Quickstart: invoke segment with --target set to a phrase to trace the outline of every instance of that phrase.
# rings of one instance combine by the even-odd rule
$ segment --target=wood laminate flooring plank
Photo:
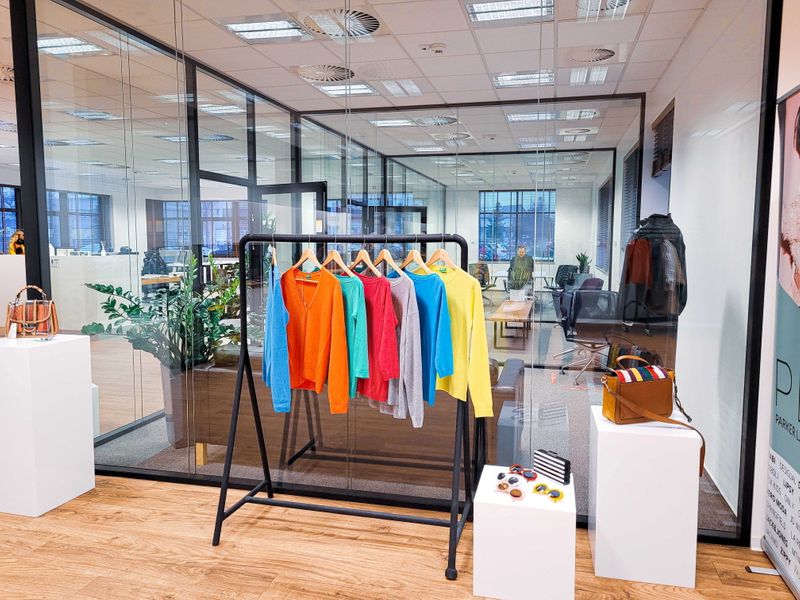
[[[99,477],[95,490],[37,519],[0,515],[0,599],[7,600],[42,598],[79,600],[102,599],[220,600],[319,599],[405,599],[446,600],[472,597],[472,525],[466,526],[458,555],[459,580],[451,582],[444,578],[448,532],[446,528],[289,509],[280,507],[246,506],[225,522],[220,547],[210,546],[218,492],[216,488],[120,478]],[[792,596],[779,578],[747,574],[743,569],[747,564],[769,566],[764,555],[740,548],[711,545],[699,546],[697,588],[693,590],[594,577],[587,532],[577,531],[576,598],[588,600],[714,599],[791,600]],[[364,507],[355,503],[302,499],[308,501]],[[230,503],[241,497],[242,490],[231,490]],[[396,509],[403,513],[424,514],[410,509]]]

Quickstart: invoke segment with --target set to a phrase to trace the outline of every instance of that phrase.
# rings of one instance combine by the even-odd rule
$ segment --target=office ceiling
[[[297,75],[298,66],[327,65],[350,68],[354,73],[351,83],[367,83],[379,94],[352,98],[347,103],[354,107],[379,107],[592,95],[649,91],[655,85],[708,2],[702,0],[556,0],[553,18],[544,22],[511,20],[471,23],[465,5],[474,0],[350,0],[242,0],[223,2],[216,0],[185,0],[179,5],[184,27],[176,29],[173,23],[173,3],[167,0],[86,0],[88,4],[171,45],[183,48],[190,55],[301,111],[345,107],[345,98],[331,98]],[[369,36],[336,39],[317,34],[304,41],[249,43],[228,30],[224,23],[280,19],[300,23],[345,7],[377,18],[379,28]],[[501,89],[493,87],[491,76],[504,73],[548,69],[554,71],[554,86],[523,86]],[[604,82],[595,85],[571,85],[571,70],[602,65],[608,69]],[[411,80],[420,94],[395,96],[382,82]],[[597,51],[614,51],[613,57],[597,62],[585,62],[607,55]],[[444,44],[441,54],[431,54],[431,44]],[[602,3],[602,11],[591,10]]]

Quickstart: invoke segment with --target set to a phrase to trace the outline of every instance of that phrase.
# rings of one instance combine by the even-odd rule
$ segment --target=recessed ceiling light
[[[618,20],[624,19],[631,0],[577,0],[577,5],[578,9],[577,14],[578,18],[586,21],[603,19]]]
[[[109,121],[120,120],[124,117],[103,111],[87,110],[73,110],[64,112],[67,114],[74,117],[92,121]]]
[[[268,20],[249,22],[240,22],[226,23],[225,26],[231,32],[250,43],[254,43],[270,41],[292,39],[290,40],[307,39],[311,39],[311,35],[297,23],[293,21],[284,19],[277,19],[273,20]]]
[[[520,138],[519,143],[519,147],[522,149],[533,149],[552,148],[556,142],[553,138],[545,137],[534,137],[532,138]]]
[[[352,84],[324,85],[315,85],[316,88],[331,97],[340,97],[348,95],[377,95],[377,91],[366,83],[354,83]]]
[[[598,110],[594,109],[570,109],[572,110],[563,111],[561,114],[561,118],[564,120],[589,120],[594,119],[597,115]]]
[[[76,37],[42,37],[37,40],[37,45],[40,52],[52,55],[61,56],[90,54],[105,53],[103,48]]]
[[[274,162],[275,159],[272,157],[261,155],[257,155],[255,162],[259,163],[270,162]],[[248,157],[245,155],[241,155],[239,156],[233,157],[237,160],[247,161]]]
[[[418,146],[411,148],[416,152],[420,153],[437,152],[442,152],[444,148],[437,146]]]
[[[422,94],[421,90],[415,82],[406,79],[404,80],[383,80],[381,82],[385,89],[395,97],[418,96]]]
[[[551,112],[533,112],[531,113],[515,113],[506,115],[508,122],[521,122],[538,121],[555,120],[555,114]]]
[[[537,156],[533,159],[525,161],[526,166],[548,166],[554,164],[554,156],[551,154],[547,155],[543,155]]]
[[[198,142],[209,142],[230,141],[235,139],[234,137],[223,134],[211,134],[199,137]],[[188,137],[184,135],[164,135],[160,136],[153,136],[157,139],[174,143],[185,143],[188,141]]]
[[[599,129],[596,127],[573,127],[569,128],[558,129],[558,135],[582,135],[589,134],[593,135],[598,133]]]
[[[245,113],[246,109],[242,107],[234,105],[206,104],[198,104],[198,110],[211,114],[238,114]]]
[[[80,139],[51,139],[45,140],[44,145],[47,146],[83,146],[106,145],[103,143],[88,139]]]
[[[17,127],[15,123],[2,120],[0,120],[0,132],[6,132],[17,133]]]
[[[120,165],[103,161],[88,160],[90,161],[80,161],[80,163],[85,165],[92,166],[117,169],[123,169],[128,168],[124,165]]]
[[[554,84],[554,71],[547,69],[535,71],[516,72],[493,74],[492,79],[495,87],[500,88],[526,86],[548,86]]]
[[[379,119],[375,120],[371,120],[370,123],[376,127],[399,127],[416,126],[415,122],[408,119]]]
[[[16,148],[16,146],[15,145],[5,144],[0,144],[0,149],[5,149]]]
[[[608,72],[608,66],[597,66],[595,67],[582,67],[572,68],[570,72],[570,85],[574,86],[591,85],[601,85],[605,82]]]
[[[471,172],[459,171],[455,173],[457,177],[475,177],[475,174]]]
[[[538,20],[548,17],[552,18],[554,14],[554,0],[508,0],[510,1],[466,3],[466,11],[471,21],[476,23],[517,19],[534,19]]]
[[[184,164],[188,161],[182,159],[172,158],[165,158],[163,159],[154,159],[158,162],[164,163],[167,164]]]

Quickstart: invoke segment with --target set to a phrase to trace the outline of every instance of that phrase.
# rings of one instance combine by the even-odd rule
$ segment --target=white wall
[[[761,540],[765,532],[767,481],[767,464],[769,448],[770,428],[775,385],[774,374],[777,285],[777,253],[779,236],[781,150],[780,132],[776,127],[770,209],[768,253],[765,271],[765,290],[758,418],[754,480],[753,515],[751,525],[751,548],[761,550]],[[793,34],[794,28],[800,21],[800,0],[784,0],[783,25],[779,68],[778,97],[783,96],[800,84],[800,38]]]
[[[706,469],[735,513],[737,508],[742,420],[743,381],[749,289],[749,275],[757,160],[758,110],[733,112],[735,102],[760,102],[765,10],[765,0],[712,0],[653,92],[648,95],[646,122],[649,126],[674,97],[675,101],[674,147],[669,208],[677,225],[682,229],[687,250],[688,304],[680,319],[677,347],[676,367],[682,402],[707,440]],[[666,194],[660,182],[647,176],[653,141],[651,134],[646,138],[642,214],[666,210]]]

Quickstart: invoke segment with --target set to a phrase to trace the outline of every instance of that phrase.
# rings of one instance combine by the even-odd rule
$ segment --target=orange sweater
[[[327,378],[328,384],[328,394],[331,413],[346,413],[348,408],[349,386],[348,353],[342,291],[339,283],[334,275],[324,270],[308,273],[295,269],[289,269],[281,278],[282,291],[289,318],[287,329],[290,381],[291,388],[313,390],[320,394]]]

